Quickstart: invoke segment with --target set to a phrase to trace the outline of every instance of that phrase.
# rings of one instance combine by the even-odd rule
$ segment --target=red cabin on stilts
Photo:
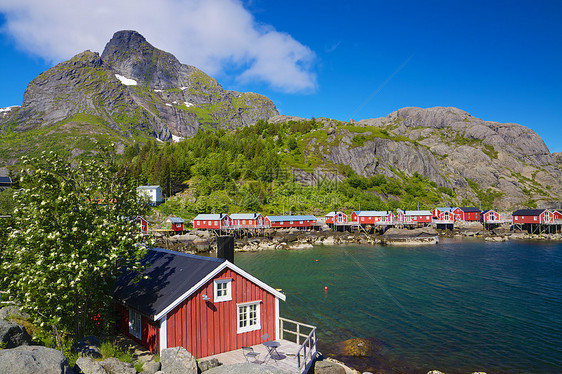
[[[343,224],[347,223],[347,216],[345,213],[338,211],[332,211],[325,215],[325,223],[329,225],[332,225]]]
[[[214,229],[218,230],[222,229],[229,228],[231,224],[231,220],[229,216],[221,213],[222,214],[200,214],[196,216],[193,220],[193,227],[196,229]]]
[[[455,220],[458,221],[464,221],[469,222],[476,221],[480,221],[481,210],[477,208],[473,207],[458,207],[453,209],[453,212],[455,216]]]

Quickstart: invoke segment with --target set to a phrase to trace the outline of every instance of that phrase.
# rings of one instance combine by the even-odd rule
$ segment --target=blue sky
[[[562,1],[356,1],[342,2],[324,1],[162,0],[157,4],[147,0],[95,1],[73,0],[74,7],[64,0],[0,0],[0,47],[2,51],[0,62],[0,107],[21,104],[25,88],[31,80],[44,70],[86,49],[100,52],[115,30],[135,29],[145,36],[152,44],[177,56],[181,62],[197,66],[216,78],[227,89],[258,92],[272,99],[282,114],[306,117],[327,117],[345,121],[385,116],[402,107],[455,106],[485,120],[518,123],[535,130],[545,141],[552,153],[562,150]]]

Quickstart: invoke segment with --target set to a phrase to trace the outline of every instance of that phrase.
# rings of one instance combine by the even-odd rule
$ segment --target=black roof
[[[546,210],[544,209],[520,209],[516,211],[511,215],[524,216],[538,216],[544,212]]]
[[[153,318],[193,287],[215,269],[221,265],[225,260],[188,254],[157,248],[151,248],[143,259],[143,263],[150,264],[141,275],[148,275],[150,279],[142,279],[135,283],[135,273],[126,273],[118,279],[114,295],[116,299],[146,315]]]
[[[486,210],[485,210],[481,212],[482,214],[483,215],[487,213],[492,211],[495,212],[496,212],[496,211],[492,209],[488,209]]]
[[[0,185],[11,185],[12,183],[12,181],[10,177],[4,176],[0,176]]]
[[[480,212],[480,209],[479,209],[475,207],[459,207],[459,209],[460,209],[464,212]]]

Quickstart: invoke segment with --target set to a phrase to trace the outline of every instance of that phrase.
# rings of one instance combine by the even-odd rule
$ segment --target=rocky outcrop
[[[108,358],[102,361],[101,362],[101,366],[106,370],[108,374],[137,374],[136,370],[132,364],[130,363],[123,362],[116,358],[112,357],[113,358]]]
[[[8,349],[31,344],[31,337],[25,328],[17,323],[5,321],[0,319],[0,347]]]
[[[86,139],[109,135],[115,137],[114,141],[126,141],[135,136],[153,137],[162,140],[178,139],[193,136],[202,126],[206,128],[232,128],[250,125],[261,119],[267,119],[279,113],[272,101],[262,95],[224,90],[217,81],[195,67],[182,64],[171,54],[155,48],[141,35],[134,31],[118,31],[106,46],[101,56],[97,52],[86,51],[51,68],[34,79],[27,87],[21,108],[5,109],[0,114],[0,133],[7,127],[14,131],[23,132],[39,128],[52,127],[52,132],[47,133],[47,138],[56,135],[74,139],[77,134],[84,135]]]
[[[0,373],[21,374],[73,374],[73,372],[64,356],[60,351],[40,346],[22,346],[12,349],[4,349],[0,350]]]
[[[167,374],[197,374],[197,363],[194,357],[182,347],[176,347],[172,348],[162,349],[160,358],[161,366],[161,370]]]
[[[107,371],[103,367],[100,362],[93,359],[89,357],[79,357],[75,364],[74,369],[75,374],[107,374]]]
[[[316,374],[345,374],[346,370],[340,365],[334,362],[324,360],[320,361],[316,361],[314,364],[314,368],[313,373]]]
[[[10,318],[19,318],[26,319],[30,317],[28,313],[24,312],[18,307],[14,305],[9,305],[0,309],[0,319],[4,319],[6,320]]]
[[[161,369],[161,364],[160,362],[156,362],[151,360],[144,363],[142,369],[143,369],[142,373],[145,374],[154,374],[160,371]]]
[[[221,364],[218,359],[214,358],[206,360],[199,360],[198,363],[198,367],[200,372],[204,372],[216,367],[222,366],[222,362]]]
[[[561,155],[551,155],[543,140],[531,129],[517,124],[492,122],[472,117],[469,113],[456,108],[438,107],[429,109],[415,108],[404,108],[394,112],[383,118],[369,119],[350,124],[316,119],[323,124],[323,129],[309,139],[303,150],[305,159],[322,160],[323,165],[312,170],[293,170],[299,180],[317,182],[306,175],[321,175],[332,169],[336,170],[333,165],[348,165],[358,174],[365,177],[380,175],[398,180],[418,174],[426,178],[441,195],[444,204],[459,205],[467,201],[476,205],[487,196],[492,196],[495,208],[508,210],[530,204],[547,207],[562,199],[562,172],[560,168]],[[301,119],[278,116],[271,120],[278,122]],[[391,194],[380,196],[385,199],[393,196]]]
[[[408,229],[389,228],[382,236],[382,240],[384,244],[391,245],[411,245],[432,244],[436,244],[439,242],[438,233],[433,228],[427,227],[422,228]]]
[[[366,357],[372,354],[372,347],[371,343],[368,339],[356,338],[352,338],[342,342],[342,352],[345,356],[360,357]]]

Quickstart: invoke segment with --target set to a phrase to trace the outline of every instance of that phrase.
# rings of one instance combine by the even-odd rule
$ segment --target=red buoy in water
[[[326,286],[324,288],[326,294],[328,291],[328,286]]]

